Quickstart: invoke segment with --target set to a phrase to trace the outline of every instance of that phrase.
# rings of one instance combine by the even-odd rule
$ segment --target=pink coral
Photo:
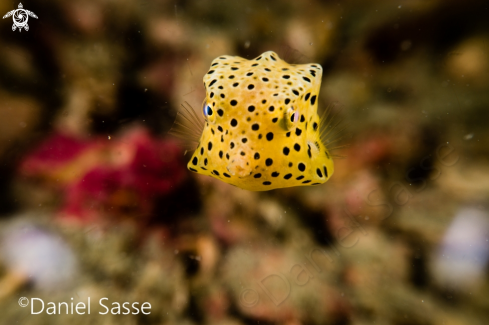
[[[72,160],[89,146],[89,142],[85,140],[76,138],[66,135],[60,133],[56,133],[40,144],[34,151],[30,153],[22,163],[20,169],[25,176],[36,175],[48,172],[52,169],[64,164]]]
[[[173,141],[156,139],[145,128],[134,127],[113,140],[97,138],[85,141],[65,135],[57,134],[48,139],[29,155],[21,165],[21,173],[26,176],[44,179],[62,191],[64,199],[60,211],[61,217],[89,221],[104,215],[116,216],[149,217],[153,210],[155,198],[169,193],[181,183],[186,175],[185,166],[180,148]]]

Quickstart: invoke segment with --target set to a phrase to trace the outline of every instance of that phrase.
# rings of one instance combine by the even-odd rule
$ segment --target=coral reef
[[[29,32],[12,32],[7,19],[0,26],[0,313],[0,324],[285,324],[289,325],[434,324],[486,324],[489,318],[488,275],[489,252],[487,143],[489,52],[489,26],[485,1],[340,1],[257,1],[192,0],[56,1],[24,4],[40,18],[31,22]],[[221,55],[237,55],[249,59],[271,49],[290,63],[320,63],[324,69],[319,109],[329,106],[349,130],[336,154],[334,175],[326,184],[315,187],[296,187],[257,193],[243,190],[209,177],[190,173],[185,168],[190,155],[168,134],[181,102],[200,109],[205,93],[201,80],[213,59]],[[92,314],[30,315],[30,309],[19,307],[19,297],[36,298],[55,302],[92,301]],[[99,299],[106,297],[110,302],[150,302],[152,314],[100,315]],[[2,13],[13,9],[8,2],[1,2]]]

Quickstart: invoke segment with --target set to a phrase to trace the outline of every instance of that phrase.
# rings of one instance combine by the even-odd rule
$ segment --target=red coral
[[[89,142],[82,139],[75,138],[70,136],[59,133],[56,133],[43,142],[31,153],[27,157],[22,163],[20,168],[23,174],[27,176],[32,175],[38,175],[47,172],[53,168],[56,168],[72,160],[89,146]]]
[[[149,217],[153,210],[155,198],[169,193],[181,183],[186,175],[181,149],[172,141],[157,139],[151,136],[147,130],[137,127],[112,140],[103,140],[99,138],[85,142],[81,140],[64,135],[57,134],[43,142],[39,148],[29,155],[21,165],[21,171],[23,175],[45,179],[58,187],[64,195],[63,203],[59,214],[64,218],[73,218],[86,221],[109,215],[121,217]]]

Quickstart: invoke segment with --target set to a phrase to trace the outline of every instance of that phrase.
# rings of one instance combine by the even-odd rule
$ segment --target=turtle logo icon
[[[28,17],[30,16],[37,19],[39,17],[32,12],[28,10],[23,9],[23,5],[19,2],[18,8],[9,12],[3,16],[3,19],[13,16],[13,21],[12,30],[15,31],[18,27],[18,29],[20,33],[23,27],[27,32],[29,29],[29,27],[27,23],[28,21]]]

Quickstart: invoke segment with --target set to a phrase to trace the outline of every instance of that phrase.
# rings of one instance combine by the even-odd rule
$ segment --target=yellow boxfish
[[[184,105],[184,111],[178,114],[176,124],[181,128],[172,130],[174,134],[193,133],[198,145],[187,166],[191,171],[213,177],[246,190],[261,191],[294,186],[318,185],[325,182],[332,176],[334,169],[333,159],[321,138],[328,134],[328,126],[324,118],[320,118],[317,109],[323,68],[318,64],[289,64],[281,59],[276,53],[269,51],[252,60],[234,56],[220,56],[212,62],[210,69],[203,78],[206,96],[202,106],[203,122],[190,107]]]

